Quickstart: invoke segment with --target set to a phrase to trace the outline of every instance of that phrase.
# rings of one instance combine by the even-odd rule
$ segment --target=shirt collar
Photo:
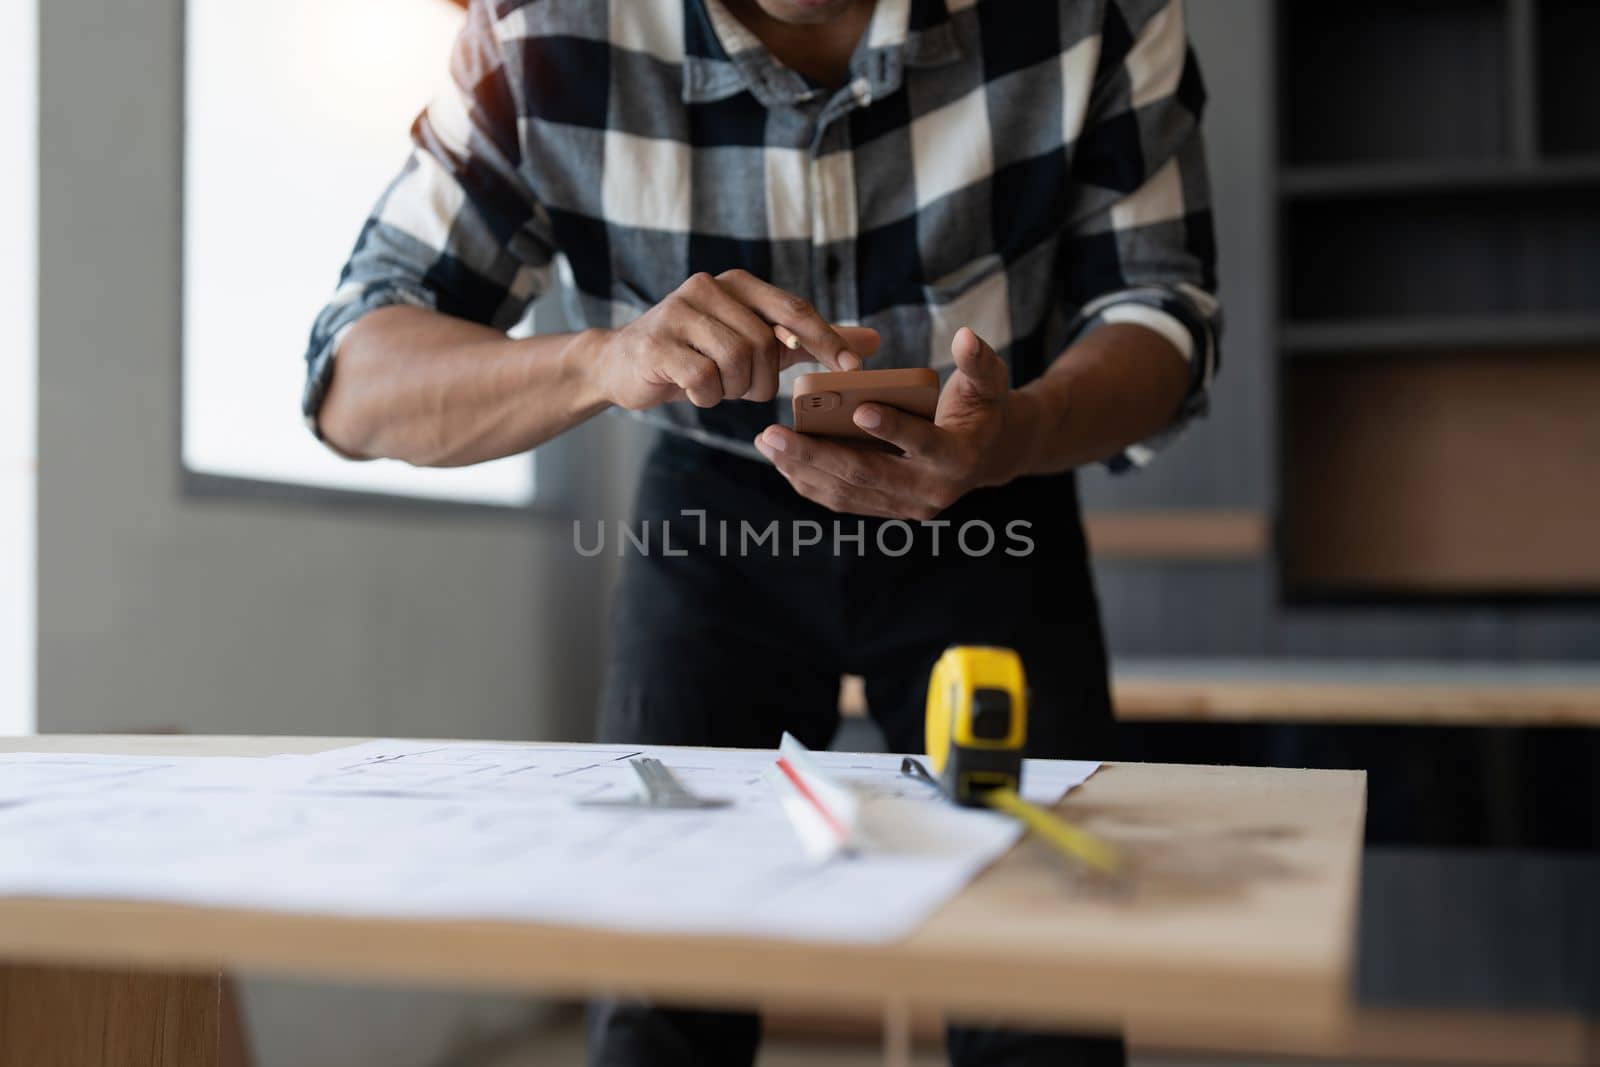
[[[780,64],[752,33],[718,0],[684,0],[685,54],[683,73],[683,100],[692,103],[721,100],[747,89],[766,107],[792,107],[822,96],[823,92],[798,73]],[[899,90],[905,66],[926,67],[955,62],[963,53],[944,0],[878,0],[860,45],[852,57],[850,87],[862,105]]]

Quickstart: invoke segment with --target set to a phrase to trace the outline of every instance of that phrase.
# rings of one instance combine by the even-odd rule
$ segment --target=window
[[[0,735],[30,733],[35,728],[35,559],[37,203],[37,6],[35,0],[20,0],[0,6],[0,156],[8,162],[0,172],[0,291],[7,295],[0,303]]]
[[[448,54],[464,14],[448,0],[284,0],[271,4],[242,4],[234,0],[189,0],[187,7],[183,461],[190,473],[255,481],[509,506],[529,504],[534,494],[533,464],[524,456],[456,470],[420,470],[395,462],[354,463],[342,460],[311,438],[299,415],[304,346],[312,319],[334,289],[338,272],[375,200],[404,161],[412,119],[448,76]]]

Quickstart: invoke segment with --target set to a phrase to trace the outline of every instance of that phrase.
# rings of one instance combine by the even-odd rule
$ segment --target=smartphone
[[[853,415],[858,405],[868,402],[887,405],[930,420],[935,414],[940,386],[938,373],[930,368],[894,369],[807,373],[796,378],[793,387],[794,428],[801,433],[899,451],[855,425]]]

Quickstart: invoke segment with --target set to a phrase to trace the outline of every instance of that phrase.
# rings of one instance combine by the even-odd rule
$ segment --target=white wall
[[[596,695],[602,587],[613,561],[583,561],[572,549],[570,523],[443,512],[334,509],[279,501],[184,498],[179,486],[181,0],[51,0],[42,6],[39,450],[39,712],[42,731],[111,731],[174,727],[194,732],[498,737],[583,736]],[[518,1003],[417,992],[342,993],[278,982],[246,985],[246,1007],[262,1036],[263,1066],[430,1062],[460,1024],[518,1020],[525,1011]],[[286,206],[260,205],[239,220],[240,255],[249,255],[249,234]],[[608,467],[603,433],[584,449],[597,471]],[[335,1001],[351,1008],[334,1019],[313,1009]]]
[[[36,145],[37,135],[37,0],[7,0],[0,8],[0,156],[9,163],[0,173],[0,735],[30,732],[34,726],[35,706],[34,586],[35,494]]]

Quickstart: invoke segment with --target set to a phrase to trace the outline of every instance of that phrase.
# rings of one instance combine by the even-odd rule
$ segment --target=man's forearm
[[[1112,324],[1097,329],[1062,353],[1042,376],[1011,394],[1016,421],[1012,431],[1008,467],[1013,476],[1059,472],[1102,460],[1169,427],[1189,388],[1190,372],[1179,350],[1156,332],[1134,324]]]
[[[603,410],[608,405],[587,371],[592,350],[602,339],[598,331],[511,339],[494,329],[416,307],[394,306],[373,311],[356,322],[340,345],[332,383],[318,416],[323,438],[338,451],[355,458],[395,458],[420,466],[460,466],[527,451]]]
[[[390,457],[429,467],[467,465],[529,450],[615,404],[633,411],[684,400],[705,408],[733,398],[763,402],[774,399],[782,370],[796,362],[820,361],[832,369],[854,369],[879,346],[876,330],[831,325],[806,301],[737,268],[715,276],[697,272],[645,313],[614,329],[512,340],[490,328],[410,306],[385,307],[362,316],[342,339],[328,392],[318,415],[323,438],[340,452],[359,458]]]

